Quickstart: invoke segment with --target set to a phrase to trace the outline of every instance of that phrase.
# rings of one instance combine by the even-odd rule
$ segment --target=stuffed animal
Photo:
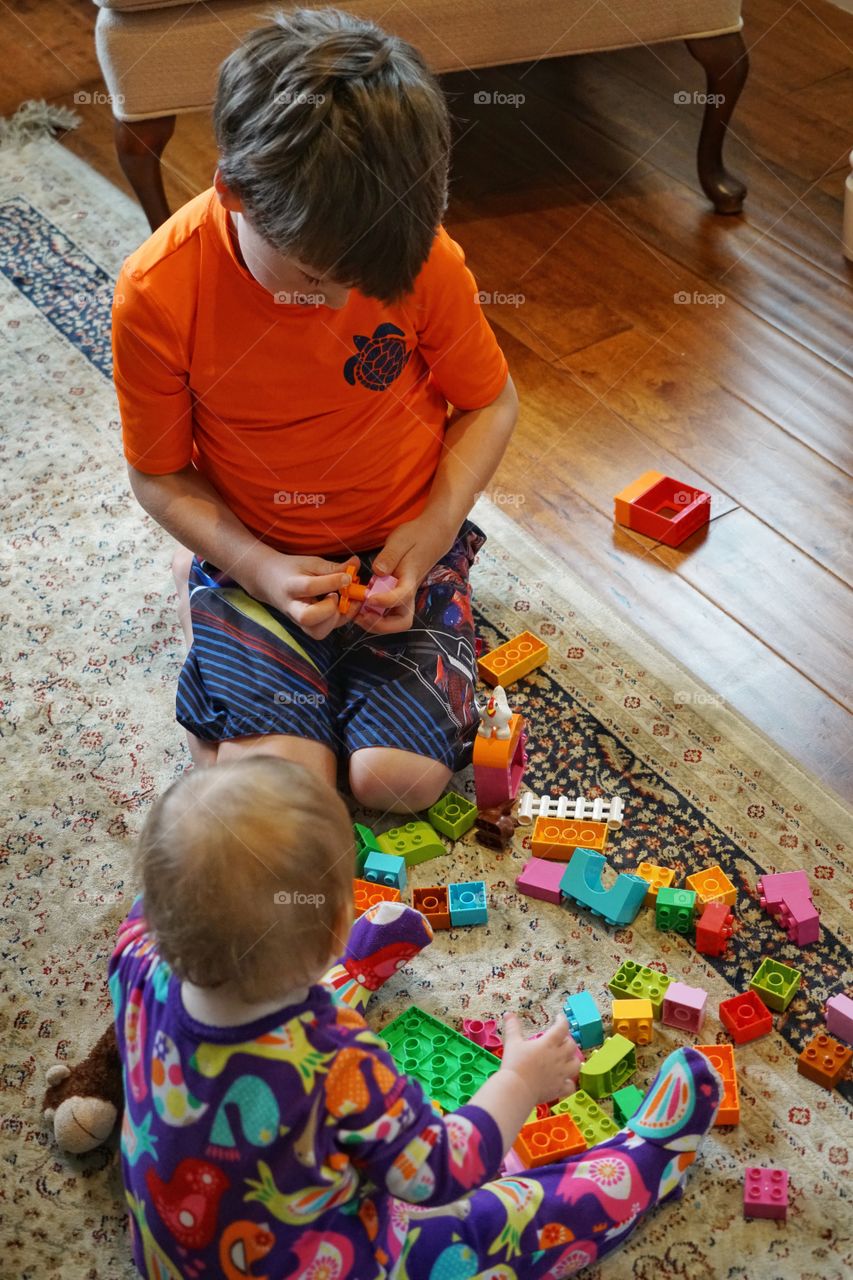
[[[79,1155],[97,1148],[109,1137],[121,1115],[123,1104],[122,1068],[118,1051],[114,1022],[110,1021],[105,1031],[85,1059],[70,1068],[64,1064],[56,1064],[49,1069],[46,1077],[48,1086],[43,1097],[43,1113],[45,1120],[52,1123],[57,1144],[66,1153]]]

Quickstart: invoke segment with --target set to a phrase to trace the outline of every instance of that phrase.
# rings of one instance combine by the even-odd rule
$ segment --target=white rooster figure
[[[505,690],[502,686],[497,686],[485,702],[477,704],[482,717],[478,730],[479,734],[487,738],[508,739],[511,735],[509,725],[512,715]]]

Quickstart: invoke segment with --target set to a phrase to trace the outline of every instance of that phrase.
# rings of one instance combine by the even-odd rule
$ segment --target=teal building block
[[[419,819],[391,829],[377,837],[377,843],[381,852],[404,857],[408,866],[416,865],[446,852],[446,848],[430,824]]]
[[[596,1099],[610,1095],[624,1084],[635,1071],[637,1066],[635,1046],[632,1041],[617,1033],[608,1037],[601,1048],[597,1049],[581,1066],[579,1080],[580,1087],[591,1096]]]
[[[398,1069],[417,1080],[430,1098],[446,1111],[452,1111],[468,1102],[484,1082],[500,1068],[500,1059],[416,1006],[411,1006],[384,1028],[381,1035]]]
[[[604,890],[601,880],[605,860],[604,855],[585,848],[576,848],[560,883],[561,894],[602,917],[610,924],[622,926],[629,924],[635,919],[643,904],[648,890],[648,883],[638,877],[624,873],[620,874],[612,888]]]
[[[583,991],[569,996],[564,1003],[563,1008],[568,1021],[571,1034],[583,1051],[601,1045],[604,1040],[603,1023],[595,1000],[589,992]]]
[[[634,1085],[628,1085],[615,1091],[612,1096],[614,1111],[614,1117],[617,1123],[624,1126],[637,1111],[644,1098],[643,1092]]]
[[[478,812],[477,806],[452,790],[443,796],[426,811],[430,824],[439,832],[453,840],[457,840],[474,825]]]
[[[784,1012],[801,984],[802,973],[798,970],[765,957],[749,985],[750,989],[757,993],[767,1006],[777,1012]]]
[[[405,859],[396,855],[391,855],[380,852],[370,851],[367,855],[363,865],[361,878],[367,881],[381,884],[397,888],[402,892],[406,887],[407,882],[406,865]]]
[[[620,967],[608,985],[611,992],[617,997],[649,999],[652,1004],[655,1018],[660,1017],[665,994],[672,980],[668,976],[643,966],[632,960],[626,960]]]
[[[662,931],[675,931],[685,936],[692,930],[696,908],[697,896],[696,891],[662,886],[658,891],[656,899],[655,912],[656,927]]]
[[[354,823],[353,827],[356,853],[357,872],[360,877],[364,862],[369,852],[374,851],[379,852],[380,848],[377,842],[377,838],[370,828],[362,824]]]
[[[454,927],[487,923],[488,913],[486,902],[486,886],[484,881],[453,883],[448,885],[448,893],[451,924]]]
[[[552,1107],[552,1112],[559,1114],[567,1114],[574,1120],[587,1143],[591,1147],[618,1132],[618,1126],[603,1110],[594,1099],[582,1089],[578,1089],[575,1093]]]

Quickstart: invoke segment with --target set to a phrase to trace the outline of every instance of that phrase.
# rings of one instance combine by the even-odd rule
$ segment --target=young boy
[[[187,549],[174,559],[182,623],[191,648],[178,685],[177,712],[197,764],[224,762],[258,750],[297,760],[332,782],[339,754],[348,760],[350,790],[360,804],[381,810],[418,811],[436,801],[453,772],[467,762],[478,716],[473,694],[475,664],[468,569],[485,537],[466,517],[497,466],[516,421],[517,399],[505,360],[481,309],[462,252],[440,225],[447,201],[449,118],[441,91],[415,49],[366,22],[329,9],[283,13],[254,33],[223,63],[215,107],[219,162],[213,186],[181,209],[125,262],[117,287],[113,315],[115,376],[131,483],[140,504]],[[338,612],[343,563],[355,555],[364,572],[395,575],[398,586],[375,597],[385,617]]]
[[[258,756],[186,774],[152,807],[137,848],[143,893],[121,930],[109,970],[125,1095],[121,1150],[135,1261],[142,1275],[160,1280],[202,1276],[295,1278],[453,1280],[480,1275],[512,1280],[566,1277],[614,1249],[653,1206],[675,1194],[717,1112],[721,1084],[707,1057],[688,1047],[670,1054],[630,1125],[594,1149],[517,1177],[497,1178],[500,1164],[533,1107],[574,1091],[580,1061],[563,1016],[539,1038],[523,1040],[514,1014],[507,1017],[502,1065],[465,1105],[443,1117],[395,1063],[357,1011],[381,982],[431,940],[429,923],[402,904],[382,903],[355,922],[342,963],[320,978],[345,941],[351,920],[352,834],[347,809],[331,788],[313,772],[271,756]]]

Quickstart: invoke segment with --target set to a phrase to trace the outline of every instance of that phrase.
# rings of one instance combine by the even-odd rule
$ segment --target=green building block
[[[643,966],[631,960],[625,960],[607,986],[616,997],[649,999],[652,1004],[655,1018],[660,1018],[664,997],[672,979],[663,974]]]
[[[379,848],[382,852],[404,857],[408,866],[416,865],[446,852],[446,847],[439,838],[431,825],[425,821],[415,820],[398,827],[393,828],[377,837]]]
[[[612,1098],[614,1109],[614,1117],[617,1123],[624,1126],[637,1111],[644,1097],[643,1091],[633,1085],[628,1085],[614,1092]]]
[[[584,1090],[580,1089],[550,1109],[556,1114],[567,1114],[574,1120],[587,1143],[591,1147],[618,1132],[618,1126]]]
[[[637,1066],[635,1045],[628,1038],[617,1033],[608,1037],[602,1046],[594,1051],[581,1066],[579,1081],[581,1088],[594,1098],[598,1099],[611,1094],[623,1085],[635,1071]]]
[[[757,993],[768,1007],[778,1012],[783,1012],[788,1006],[801,983],[801,972],[771,959],[765,957],[749,985],[750,989]]]
[[[360,877],[366,859],[370,852],[382,852],[375,835],[371,829],[362,824],[354,823],[353,825],[356,855],[357,872]]]
[[[693,925],[696,908],[697,895],[696,891],[677,888],[663,887],[658,890],[656,899],[655,914],[656,927],[663,931],[674,931],[685,935],[689,933]]]
[[[451,1111],[468,1102],[485,1081],[500,1068],[500,1060],[493,1054],[477,1045],[460,1033],[415,1006],[411,1007],[384,1028],[381,1035],[398,1069],[419,1081],[427,1094],[445,1111]]]
[[[455,792],[449,791],[426,811],[430,824],[439,832],[451,839],[457,840],[474,825],[478,811],[477,806]]]

